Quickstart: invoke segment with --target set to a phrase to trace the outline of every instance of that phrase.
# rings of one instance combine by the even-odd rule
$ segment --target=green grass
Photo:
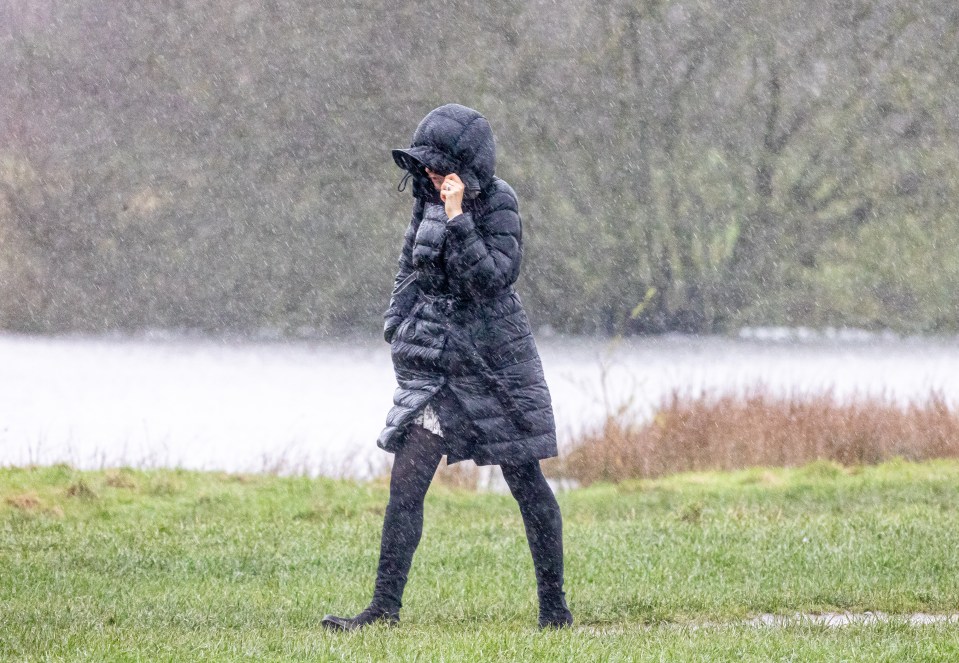
[[[79,472],[70,468],[0,469],[0,660],[39,660],[541,660],[545,661],[640,660],[959,660],[959,625],[909,626],[899,622],[828,629],[820,626],[754,627],[740,623],[751,614],[838,610],[941,613],[959,611],[959,462],[911,464],[899,462],[848,471],[824,462],[793,470],[752,470],[726,474],[685,474],[659,480],[597,486],[559,494],[565,526],[568,597],[578,625],[572,632],[540,633],[536,628],[535,580],[518,510],[509,495],[476,494],[435,486],[428,497],[423,541],[415,559],[399,629],[376,628],[350,635],[324,633],[317,624],[324,613],[352,613],[367,605],[372,587],[387,488],[335,480],[170,471]]]

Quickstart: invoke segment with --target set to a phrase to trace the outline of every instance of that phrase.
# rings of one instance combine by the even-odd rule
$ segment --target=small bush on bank
[[[875,396],[841,402],[831,393],[812,396],[776,396],[759,387],[744,394],[684,394],[676,390],[666,398],[649,421],[640,421],[624,409],[609,415],[601,428],[580,435],[559,458],[546,463],[548,473],[587,484],[599,481],[617,482],[629,479],[655,477],[683,471],[738,469],[753,466],[795,466],[818,460],[831,460],[847,465],[873,464],[896,457],[912,460],[959,457],[959,412],[949,407],[942,395],[934,393],[926,401],[903,406]]]

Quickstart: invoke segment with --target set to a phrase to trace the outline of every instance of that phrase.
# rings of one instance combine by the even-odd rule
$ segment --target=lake
[[[212,340],[48,338],[0,335],[0,465],[70,463],[79,467],[130,466],[168,466],[235,471],[274,470],[364,476],[381,469],[389,455],[374,447],[395,387],[387,344],[370,340],[323,342],[225,342]],[[803,394],[830,390],[840,399],[875,394],[902,402],[924,399],[935,389],[953,404],[959,403],[959,339],[901,338],[857,332],[812,333],[799,330],[745,330],[738,337],[666,337],[629,339],[619,342],[541,336],[538,341],[554,403],[561,443],[603,420],[605,412],[628,400],[640,418],[649,415],[663,396],[677,389],[688,392],[742,390],[761,383],[774,392]]]

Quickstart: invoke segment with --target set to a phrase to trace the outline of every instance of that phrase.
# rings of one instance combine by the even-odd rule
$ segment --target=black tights
[[[390,483],[390,494],[383,525],[380,555],[373,604],[386,610],[398,611],[414,553],[422,535],[424,498],[443,454],[444,440],[419,426],[410,426],[404,446],[395,454]],[[563,601],[563,560],[562,521],[558,503],[541,470],[538,461],[517,465],[501,465],[504,477],[513,496],[518,502],[534,564],[541,609],[556,610]]]

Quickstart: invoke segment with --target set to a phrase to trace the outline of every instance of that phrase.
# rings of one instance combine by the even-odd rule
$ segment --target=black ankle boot
[[[539,629],[555,629],[572,626],[574,620],[565,600],[565,594],[562,590],[558,590],[547,595],[540,595],[539,621]]]
[[[340,617],[332,615],[326,615],[321,622],[322,626],[330,630],[339,631],[352,631],[374,623],[382,623],[389,626],[393,626],[399,623],[399,612],[393,612],[371,605],[354,617]]]

